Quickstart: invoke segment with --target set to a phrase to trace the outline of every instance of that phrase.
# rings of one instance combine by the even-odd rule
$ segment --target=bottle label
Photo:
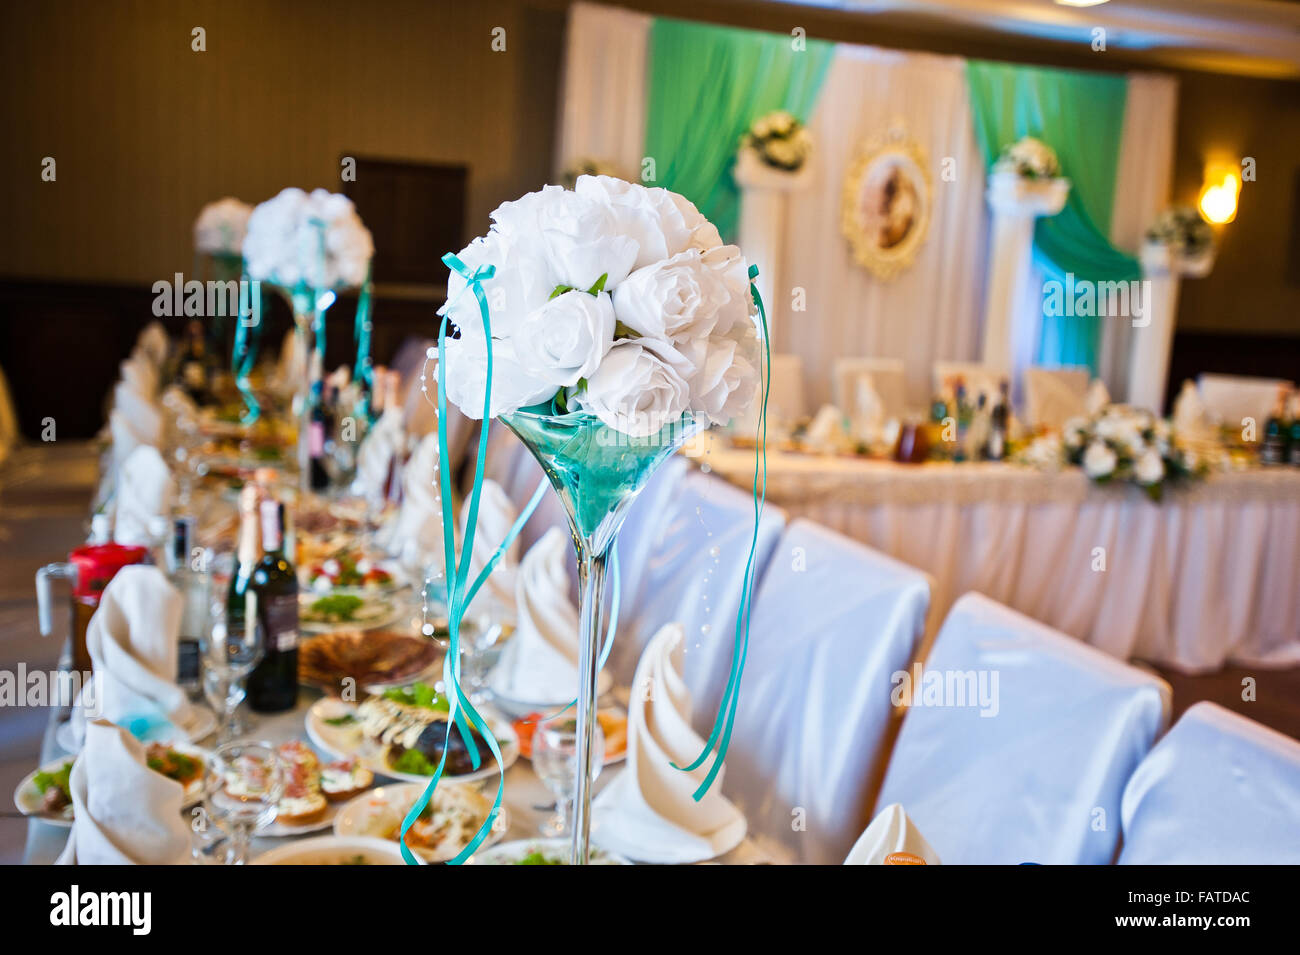
[[[286,594],[267,598],[265,608],[264,623],[267,648],[283,652],[294,650],[298,645],[298,600],[296,594]]]

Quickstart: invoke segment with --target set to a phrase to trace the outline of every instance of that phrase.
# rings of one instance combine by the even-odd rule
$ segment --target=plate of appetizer
[[[284,776],[282,794],[276,808],[276,818],[258,834],[269,837],[295,836],[320,830],[331,826],[340,805],[362,793],[373,784],[374,775],[355,759],[324,763],[312,749],[301,741],[294,740],[283,744],[277,750]],[[240,778],[236,769],[226,781],[226,791],[234,794],[257,783]]]
[[[439,785],[423,812],[407,833],[407,844],[414,854],[429,862],[442,862],[452,859],[467,846],[488,818],[493,802],[470,784]],[[334,821],[334,834],[344,837],[358,836],[384,839],[396,845],[405,816],[424,791],[428,783],[401,783],[376,788],[357,797],[341,808]],[[504,805],[479,850],[499,842],[509,827],[509,817]]]
[[[379,593],[396,591],[406,586],[407,582],[397,562],[390,559],[374,559],[358,548],[345,547],[320,560],[300,566],[299,579],[303,588],[317,594],[324,595],[335,592]]]
[[[437,642],[426,637],[396,631],[378,630],[339,630],[312,637],[302,642],[299,649],[299,683],[315,686],[330,694],[339,695],[348,679],[352,685],[374,693],[391,686],[408,685],[429,674],[442,663],[443,649]]]
[[[604,738],[605,748],[603,764],[607,766],[623,760],[627,753],[627,717],[625,712],[615,706],[598,709],[597,718]],[[532,738],[537,725],[546,715],[542,713],[532,713],[511,724],[518,737],[520,756],[532,760]],[[576,714],[576,710],[568,710],[567,715],[572,719]]]
[[[308,735],[322,749],[341,758],[358,757],[364,765],[378,775],[408,782],[427,782],[447,747],[443,778],[451,782],[466,782],[489,778],[497,773],[496,762],[476,730],[472,730],[481,759],[479,768],[474,770],[471,755],[458,729],[448,732],[449,702],[428,684],[416,683],[410,686],[389,689],[358,704],[325,697],[310,708],[306,720]],[[510,723],[489,712],[483,714],[500,746],[503,772],[519,758],[519,740]]]
[[[324,596],[313,594],[301,594],[299,598],[299,628],[306,633],[326,633],[342,629],[376,629],[393,623],[400,614],[394,602],[378,596],[353,592],[333,592]]]
[[[478,865],[569,865],[571,843],[568,839],[543,839],[539,838],[508,842],[476,853],[468,863]],[[591,846],[589,859],[591,865],[632,865],[630,861],[624,857],[596,846]]]
[[[261,854],[250,861],[252,865],[340,865],[344,866],[363,865],[407,865],[395,843],[375,838],[328,835],[296,841]]]
[[[69,786],[70,774],[76,756],[67,756],[46,764],[24,778],[15,790],[14,802],[20,812],[56,825],[71,826],[74,813]],[[207,755],[204,750],[182,744],[151,743],[146,748],[146,762],[150,768],[182,785],[184,792],[183,809],[195,804],[202,798]]]

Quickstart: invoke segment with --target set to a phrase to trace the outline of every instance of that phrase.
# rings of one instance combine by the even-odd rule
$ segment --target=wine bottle
[[[1300,389],[1293,394],[1288,435],[1287,461],[1291,466],[1300,467]]]
[[[330,482],[329,475],[326,465],[326,445],[330,430],[329,417],[325,408],[324,396],[322,394],[312,407],[309,425],[310,465],[310,488],[314,491],[320,492],[328,489]]]
[[[247,692],[250,707],[257,712],[278,712],[291,709],[298,703],[298,584],[295,571],[285,552],[285,508],[282,502],[268,498],[260,503],[262,555],[248,575],[246,589],[256,593],[256,611],[263,634],[264,656],[248,678]]]
[[[1009,426],[1009,409],[1008,386],[1006,382],[1002,382],[998,399],[992,410],[990,431],[987,444],[987,455],[990,460],[999,461],[1004,459],[1006,451],[1006,444]]]
[[[1260,462],[1265,465],[1277,465],[1285,463],[1287,458],[1287,437],[1286,416],[1288,392],[1285,386],[1279,389],[1274,409],[1266,424],[1260,451]]]

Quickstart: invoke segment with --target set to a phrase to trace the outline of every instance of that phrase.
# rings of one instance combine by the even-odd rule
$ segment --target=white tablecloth
[[[890,462],[773,452],[768,455],[767,498],[794,517],[811,519],[930,573],[936,582],[932,603],[940,617],[958,596],[973,589],[1120,658],[1142,658],[1191,672],[1215,671],[1229,661],[1258,666],[1288,666],[1300,662],[1300,470],[1280,468],[1212,475],[1199,485],[1167,493],[1162,503],[1150,502],[1137,487],[1096,487],[1077,468],[1047,473],[1016,465],[988,463],[901,465]],[[702,444],[697,460],[702,466],[748,490],[753,480],[754,451]]]

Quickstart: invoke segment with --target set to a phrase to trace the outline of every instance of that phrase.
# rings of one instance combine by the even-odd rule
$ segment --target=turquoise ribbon
[[[672,766],[683,771],[693,771],[707,761],[716,744],[717,750],[708,774],[692,796],[697,802],[706,794],[722,767],[731,737],[739,698],[739,690],[748,648],[750,603],[752,598],[756,551],[762,511],[765,502],[767,470],[766,447],[767,402],[770,389],[771,361],[766,314],[755,280],[759,274],[757,265],[750,265],[749,272],[751,294],[759,313],[762,324],[765,359],[762,398],[758,423],[758,452],[756,456],[753,488],[754,510],[754,527],[745,572],[740,606],[737,614],[732,664],[727,684],[711,734],[698,757],[686,767]],[[758,490],[761,460],[762,491]]]
[[[359,412],[369,423],[373,421],[371,413],[371,395],[373,388],[373,368],[370,352],[372,326],[371,315],[372,289],[372,265],[368,265],[366,278],[360,290],[355,318],[354,337],[356,344],[356,354],[354,378],[361,383],[361,396]]]
[[[256,422],[260,416],[260,405],[249,383],[249,376],[255,364],[261,335],[261,316],[262,308],[260,282],[250,280],[245,269],[240,276],[240,291],[239,314],[232,352],[232,368],[236,386],[244,400],[246,409],[241,421],[247,425]],[[253,321],[252,305],[253,295],[259,298],[256,321]]]

